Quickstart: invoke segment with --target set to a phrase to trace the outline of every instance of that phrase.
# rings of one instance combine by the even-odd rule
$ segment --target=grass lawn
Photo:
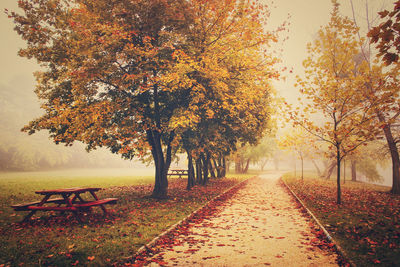
[[[153,176],[143,177],[111,176],[91,176],[57,177],[45,176],[9,177],[0,174],[0,189],[2,193],[0,197],[0,266],[69,266],[74,265],[103,266],[121,262],[133,255],[138,248],[147,243],[170,226],[179,221],[217,195],[241,181],[255,175],[251,173],[246,175],[230,175],[224,179],[212,179],[207,186],[196,186],[190,191],[186,190],[186,179],[169,179],[169,200],[157,201],[148,197],[151,193],[154,181]],[[76,187],[93,186],[105,188],[98,193],[100,198],[109,197],[118,197],[118,203],[108,208],[113,215],[109,217],[104,217],[100,209],[95,207],[94,214],[84,217],[85,221],[82,225],[70,214],[59,216],[53,216],[48,212],[44,213],[38,212],[33,218],[33,222],[26,224],[18,223],[27,212],[15,212],[9,205],[38,200],[42,198],[33,192],[44,189]]]
[[[284,175],[283,179],[297,195],[314,214],[343,249],[348,257],[358,266],[400,266],[400,196],[395,196],[389,193],[390,188],[386,187],[356,182],[347,181],[342,186],[342,205],[336,205],[336,182],[332,180],[327,180],[305,177],[304,182],[299,178],[294,178],[290,175]]]

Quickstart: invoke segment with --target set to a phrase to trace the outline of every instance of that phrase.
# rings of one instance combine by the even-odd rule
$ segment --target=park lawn
[[[220,179],[212,179],[207,186],[196,186],[190,191],[186,191],[186,179],[169,179],[169,199],[158,201],[148,197],[151,193],[154,181],[154,177],[59,177],[55,179],[48,177],[29,177],[19,180],[4,178],[0,179],[0,188],[2,192],[0,199],[0,266],[67,266],[76,265],[101,266],[124,262],[135,253],[138,248],[147,243],[162,232],[200,207],[213,198],[239,182],[254,175],[248,174]],[[109,205],[108,209],[113,215],[105,218],[100,209],[95,207],[94,214],[86,216],[83,224],[78,223],[72,214],[67,214],[60,216],[50,216],[50,213],[37,213],[30,224],[18,223],[27,212],[16,212],[10,208],[11,204],[33,201],[39,199],[34,190],[74,187],[93,186],[105,188],[98,193],[100,198],[111,197],[117,197],[119,202],[115,205]]]
[[[354,262],[357,266],[400,266],[400,196],[396,196],[389,193],[390,188],[386,187],[363,183],[347,181],[342,186],[342,205],[336,205],[336,182],[332,180],[325,180],[305,177],[304,181],[298,178],[296,179],[289,175],[284,175],[283,179],[288,185],[314,214],[344,251],[348,258]]]

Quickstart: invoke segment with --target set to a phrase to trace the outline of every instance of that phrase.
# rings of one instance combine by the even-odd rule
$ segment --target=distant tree
[[[304,160],[309,157],[312,150],[312,144],[315,138],[315,137],[311,135],[303,129],[298,127],[291,130],[281,137],[279,141],[279,146],[283,149],[287,150],[294,153],[299,160],[300,158],[301,164],[301,178],[304,179]]]

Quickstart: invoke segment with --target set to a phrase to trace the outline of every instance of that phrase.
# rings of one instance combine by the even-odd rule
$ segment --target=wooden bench
[[[106,199],[102,199],[88,202],[80,204],[73,205],[79,209],[82,208],[86,208],[96,206],[100,206],[106,204],[116,204],[118,199],[116,198],[104,198]]]
[[[168,177],[177,176],[180,178],[182,178],[182,176],[186,176],[187,178],[188,174],[188,170],[182,169],[172,169],[167,173]]]
[[[16,211],[24,211],[31,210],[30,206],[36,206],[42,202],[40,201],[35,201],[37,202],[33,202],[21,204],[12,205],[11,207]],[[49,199],[45,202],[48,203],[55,203],[60,205],[66,202],[64,198],[55,198],[53,199]]]

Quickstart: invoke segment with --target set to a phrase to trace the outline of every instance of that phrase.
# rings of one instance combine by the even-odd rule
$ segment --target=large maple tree
[[[22,129],[30,133],[46,129],[55,142],[70,145],[75,141],[86,143],[89,150],[104,146],[126,158],[143,157],[151,152],[156,168],[153,196],[157,198],[167,198],[167,173],[173,155],[185,130],[197,132],[197,137],[203,137],[198,144],[204,144],[211,141],[218,132],[218,141],[226,134],[233,143],[237,139],[255,142],[268,120],[269,80],[276,75],[272,68],[276,60],[263,52],[271,41],[275,41],[277,35],[264,31],[266,8],[251,1],[151,0],[19,0],[19,6],[25,13],[8,12],[16,25],[15,29],[27,43],[27,47],[19,51],[20,56],[36,59],[44,69],[36,74],[37,82],[36,92],[46,113]],[[205,130],[212,125],[220,125],[209,131]],[[195,147],[200,151],[204,151],[203,147]]]

